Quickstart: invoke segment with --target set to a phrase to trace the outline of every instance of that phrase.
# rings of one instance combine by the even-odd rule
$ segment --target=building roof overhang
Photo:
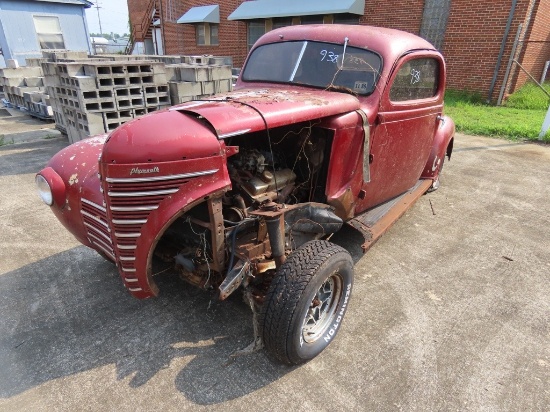
[[[202,6],[192,7],[177,20],[177,23],[187,24],[192,23],[218,23],[219,25],[220,20],[219,5],[209,5],[207,6]]]
[[[228,16],[228,20],[248,20],[281,17],[334,14],[347,13],[363,15],[365,4],[364,0],[338,0],[340,1],[328,0],[300,1],[292,0],[258,0],[256,1],[245,1],[232,13]]]
[[[59,3],[70,4],[81,5],[85,7],[86,8],[90,8],[94,5],[91,1],[85,0],[33,0],[36,1],[46,2]]]

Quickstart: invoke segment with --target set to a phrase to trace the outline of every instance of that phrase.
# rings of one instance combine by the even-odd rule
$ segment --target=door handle
[[[436,119],[441,122],[441,126],[443,126],[445,123],[445,118],[443,116],[439,115],[438,115]]]

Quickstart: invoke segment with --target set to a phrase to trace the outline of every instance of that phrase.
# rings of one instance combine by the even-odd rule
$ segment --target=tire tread
[[[263,342],[267,351],[280,361],[289,364],[299,363],[304,360],[293,359],[288,346],[291,339],[293,320],[301,297],[309,283],[322,266],[327,264],[338,255],[343,254],[342,258],[352,260],[348,252],[341,247],[327,241],[315,240],[306,243],[292,253],[281,267],[272,282],[267,292],[265,301],[260,311],[260,321]]]

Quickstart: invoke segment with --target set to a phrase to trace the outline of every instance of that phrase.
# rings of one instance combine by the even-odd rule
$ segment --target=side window
[[[254,44],[260,37],[266,33],[265,24],[265,20],[258,20],[254,21],[250,21],[248,24],[248,34],[247,36],[248,50],[250,50]]]
[[[292,18],[273,18],[272,21],[272,29],[283,28],[281,27],[291,26],[292,24]]]
[[[430,98],[436,95],[438,89],[440,68],[438,60],[431,58],[417,58],[409,61],[403,64],[399,70],[390,89],[390,100],[394,102],[423,99]]]
[[[210,24],[210,45],[219,45],[219,29],[218,24]]]
[[[219,45],[218,24],[208,23],[195,24],[196,36],[196,45]]]
[[[41,49],[45,50],[58,49],[65,49],[64,41],[58,17],[54,16],[33,16],[34,24],[40,45]]]
[[[301,16],[300,20],[302,25],[313,24],[323,24],[324,22],[323,15],[315,15],[311,16]]]
[[[358,25],[359,23],[359,16],[357,15],[344,13],[342,14],[335,14],[333,18],[333,23],[336,24],[343,24]]]
[[[196,27],[196,44],[199,45],[205,45],[206,43],[205,25],[203,24],[197,24]]]

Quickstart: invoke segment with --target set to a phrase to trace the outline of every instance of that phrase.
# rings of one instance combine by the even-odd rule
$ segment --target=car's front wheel
[[[328,346],[339,330],[349,302],[353,280],[353,262],[351,256],[345,249],[326,241],[315,240],[308,242],[292,253],[278,271],[271,284],[261,311],[262,338],[267,351],[281,362],[291,364],[300,364],[315,357]]]

